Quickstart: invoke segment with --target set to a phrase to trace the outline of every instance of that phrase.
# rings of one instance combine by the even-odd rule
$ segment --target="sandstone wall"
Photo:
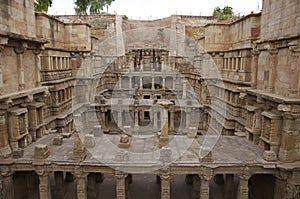
[[[90,26],[85,23],[65,23],[52,17],[42,13],[36,13],[37,33],[37,37],[41,39],[45,39],[49,41],[44,47],[63,49],[74,50],[90,50],[91,46],[90,33]]]
[[[299,1],[291,0],[277,1],[279,0],[263,0],[262,21],[261,25],[262,29],[261,32],[262,37],[260,38],[263,40],[269,40],[276,39],[282,37],[288,37],[298,35],[300,34],[300,10]]]
[[[1,9],[0,26],[0,33],[3,32],[1,33],[7,34],[7,33],[20,35],[33,38],[36,37],[35,30],[35,23],[34,6],[34,2],[32,1],[9,0],[8,0],[0,0]]]

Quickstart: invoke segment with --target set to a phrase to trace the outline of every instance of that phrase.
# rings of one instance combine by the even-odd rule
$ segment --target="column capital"
[[[278,53],[278,49],[276,48],[268,48],[267,51],[272,55],[276,55]]]
[[[251,55],[254,56],[258,56],[260,54],[260,50],[258,49],[255,49],[251,50]]]
[[[28,46],[28,44],[24,42],[20,42],[19,44],[18,42],[18,45],[14,47],[14,52],[17,54],[23,54],[27,48]]]
[[[78,178],[85,178],[89,173],[88,172],[84,172],[82,167],[80,166],[76,166],[74,170],[74,172],[72,172],[75,177]]]
[[[37,168],[35,171],[37,175],[47,177],[45,176],[49,176],[51,172],[46,170],[42,168]]]
[[[300,46],[289,46],[289,50],[293,53],[300,53]]]
[[[128,174],[121,171],[115,171],[115,177],[118,179],[126,178],[128,175]]]

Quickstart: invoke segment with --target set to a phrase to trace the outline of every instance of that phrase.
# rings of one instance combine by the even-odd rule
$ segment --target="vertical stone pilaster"
[[[50,180],[50,172],[48,172],[41,170],[36,171],[37,175],[38,173],[39,179],[39,194],[40,198],[45,199],[51,199],[51,195]]]
[[[129,80],[129,89],[132,89],[132,77],[130,76],[128,76]]]
[[[175,119],[174,115],[175,117],[174,112],[172,109],[170,112],[170,131],[174,131],[175,130],[174,125],[174,121]]]
[[[287,184],[287,179],[288,177],[286,173],[280,172],[275,176],[274,194],[274,199],[283,199],[284,197]]]
[[[269,48],[271,49],[268,49],[268,51],[270,54],[270,71],[268,83],[267,88],[267,92],[271,92],[270,93],[274,92],[275,83],[276,77],[276,75],[277,71],[276,73],[277,59],[278,49],[273,48]]]
[[[33,51],[33,52],[35,56],[35,74],[36,86],[41,86],[41,75],[40,77],[41,71],[41,53],[42,47],[37,47],[39,48]]]
[[[211,176],[207,175],[199,175],[200,179],[201,179],[200,192],[200,199],[209,199],[210,191],[209,183],[210,181]]]
[[[138,110],[135,110],[134,113],[134,129],[137,130],[139,129],[139,118],[138,114],[139,114]]]
[[[170,199],[170,175],[168,174],[162,174],[163,175],[160,175],[161,184],[160,197],[161,195],[160,199]]]
[[[239,175],[239,179],[238,192],[238,199],[248,199],[248,194],[249,196],[248,191],[249,193],[248,181],[250,177],[249,175]]]
[[[299,91],[300,85],[300,80],[299,75],[300,77],[300,71],[298,65],[299,67],[300,59],[300,55],[299,57],[300,51],[300,46],[290,46],[289,48],[291,52],[292,56],[291,66],[291,78],[289,88],[289,96],[292,97],[299,97],[300,93]]]
[[[155,84],[154,77],[152,77],[152,81],[151,88],[153,90],[155,90]]]
[[[23,54],[27,48],[27,44],[23,42],[23,43],[21,42],[17,45],[19,46],[14,47],[14,50],[17,55],[17,66],[18,76],[19,90],[23,90],[25,87],[24,67],[23,60]]]
[[[162,79],[162,88],[165,89],[167,87],[165,86],[166,82],[165,84],[166,78],[164,76]]]
[[[87,189],[86,176],[89,174],[85,173],[76,173],[75,176],[76,176],[77,186],[77,199],[87,199]]]
[[[116,179],[116,189],[117,199],[126,199],[126,185],[125,180],[127,176],[128,175],[121,172],[117,172],[115,175]]]
[[[140,85],[140,87],[139,85],[140,89],[143,89],[143,79],[141,75],[140,78],[140,83],[139,81]],[[136,95],[136,97],[137,97],[137,96]]]
[[[157,111],[156,110],[152,111],[154,112],[153,115],[153,129],[157,129],[158,128],[157,123],[158,118],[157,117]]]
[[[258,59],[260,52],[259,50],[255,49],[251,51],[252,55],[251,64],[252,71],[252,75],[251,77],[252,77],[251,81],[253,85],[251,86],[254,88],[258,87],[257,86],[258,69]]]
[[[3,198],[6,199],[14,199],[14,189],[13,176],[13,172],[7,167],[2,167],[1,170],[1,175],[3,178],[2,182],[3,184]]]

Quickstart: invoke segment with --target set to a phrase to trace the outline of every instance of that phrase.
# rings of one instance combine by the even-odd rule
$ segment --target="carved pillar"
[[[122,126],[122,118],[123,120],[122,115],[122,111],[120,106],[117,111],[118,111],[117,114],[118,114],[117,117],[118,117],[117,120],[118,127],[121,128]]]
[[[167,78],[163,77],[162,80],[162,88],[165,89],[165,79]]]
[[[252,79],[251,81],[253,85],[252,87],[255,88],[257,87],[257,83],[258,71],[258,59],[260,52],[259,50],[255,49],[251,51],[252,55],[251,65],[252,67]]]
[[[4,45],[0,44],[0,95],[4,94],[3,93],[3,85],[4,87],[3,82],[3,71],[2,73],[3,68],[3,64],[2,61],[3,63],[2,53],[4,49]]]
[[[200,199],[209,199],[210,191],[209,184],[211,176],[209,175],[199,175],[200,179],[201,179],[200,192]]]
[[[55,172],[54,171],[55,185],[55,198],[58,199],[62,199],[64,198],[65,190],[64,176],[63,172],[59,171]]]
[[[40,46],[41,47],[37,47],[39,48],[33,51],[33,52],[35,56],[35,74],[36,86],[41,86],[41,75],[40,77],[41,71],[41,50],[44,49]]]
[[[13,176],[13,172],[7,167],[2,167],[1,170],[1,176],[3,177],[2,181],[3,197],[5,199],[14,199],[14,189]]]
[[[160,199],[170,199],[170,175],[168,174],[161,174],[160,177],[161,182],[161,186],[160,195],[161,195]]]
[[[187,81],[186,80],[182,80],[183,82],[183,90],[182,99],[186,99],[187,95]]]
[[[279,172],[275,177],[274,194],[274,199],[283,199],[284,197],[287,184],[287,180],[288,176],[287,173],[281,172]]]
[[[134,129],[138,130],[139,128],[139,118],[138,114],[139,114],[138,110],[135,110],[134,113]]]
[[[96,174],[94,173],[90,173],[87,177],[87,197],[90,199],[95,199],[96,197],[96,193],[95,189],[96,183]]]
[[[190,108],[188,108],[187,107],[186,112],[185,116],[186,114],[185,123],[185,128],[187,131],[190,126],[190,120],[191,112]]]
[[[8,122],[6,118],[6,110],[1,110],[0,113],[0,156],[3,157],[8,157],[11,153],[12,152],[9,144],[9,140],[8,133],[7,124]]]
[[[77,199],[87,199],[87,193],[86,176],[89,174],[80,172],[79,173],[75,173],[77,184]]]
[[[300,46],[290,46],[289,48],[291,52],[292,56],[291,57],[291,76],[289,88],[289,96],[292,97],[299,97],[300,93],[299,91],[300,87],[300,77],[299,79],[300,73],[299,67],[300,61]]]
[[[157,129],[158,128],[157,124],[158,122],[157,119],[158,121],[157,114],[157,110],[154,110],[153,113],[153,129]]]
[[[19,90],[23,90],[25,87],[25,82],[24,71],[23,58],[23,54],[25,51],[27,47],[27,44],[25,43],[20,42],[18,45],[19,46],[14,47],[14,50],[17,55],[17,64],[18,78]]]
[[[129,89],[132,89],[132,77],[131,76],[127,77],[129,78]]]
[[[248,181],[250,177],[249,175],[239,175],[239,179],[238,192],[238,199],[248,199],[248,194],[249,190],[248,185]]]
[[[143,79],[141,75],[140,78],[140,89],[143,89]]]
[[[271,49],[268,49],[268,51],[270,54],[270,71],[268,83],[267,88],[267,92],[272,92],[270,93],[274,92],[274,88],[275,84],[276,76],[277,57],[278,49],[273,48],[269,48]]]
[[[128,175],[121,172],[118,172],[115,174],[116,178],[116,189],[117,199],[126,199],[126,185],[125,180],[127,176]]]
[[[174,114],[174,110],[170,110],[170,131],[174,131],[175,130],[174,125],[174,121],[175,119]]]
[[[155,84],[154,77],[152,77],[152,81],[151,88],[153,90],[155,90]]]
[[[45,199],[51,199],[51,195],[50,180],[50,173],[42,170],[40,172],[39,170],[35,172],[38,174],[39,178],[39,194],[40,198]]]

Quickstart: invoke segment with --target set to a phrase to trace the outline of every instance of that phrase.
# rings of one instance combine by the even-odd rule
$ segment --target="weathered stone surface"
[[[50,154],[50,152],[47,145],[41,144],[37,144],[36,146],[35,144],[34,157],[34,158],[39,159],[46,159]]]
[[[53,138],[53,145],[57,146],[61,146],[63,143],[63,137],[61,136],[57,136]]]
[[[88,148],[93,148],[95,145],[95,139],[94,135],[90,134],[88,134],[84,136],[84,146]]]

